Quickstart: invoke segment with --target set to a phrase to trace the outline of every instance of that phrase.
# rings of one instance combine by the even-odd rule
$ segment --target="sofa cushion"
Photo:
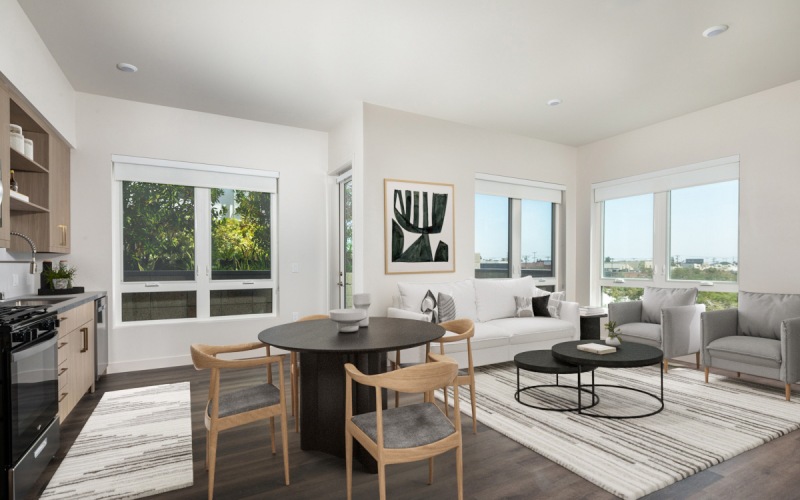
[[[738,314],[740,335],[769,338],[774,339],[780,339],[781,322],[787,319],[800,317],[800,295],[794,294],[786,294],[739,292]]]
[[[646,287],[642,298],[642,322],[661,324],[661,308],[670,307],[692,305],[696,303],[697,292],[697,288],[668,288]]]
[[[652,341],[660,345],[662,333],[662,329],[660,324],[648,323],[629,323],[618,326],[618,330],[621,335],[634,338]]]
[[[717,339],[708,344],[707,349],[712,357],[741,363],[779,369],[781,364],[781,345],[780,340],[749,336],[728,336]]]
[[[475,301],[475,292],[473,284],[473,280],[462,280],[462,281],[439,283],[422,283],[400,282],[397,283],[401,298],[400,307],[408,311],[419,311],[419,307],[423,299],[429,290],[436,295],[441,292],[452,296],[454,300],[456,309],[456,317],[477,320]]]
[[[504,346],[509,344],[510,333],[506,330],[489,324],[476,322],[474,325],[474,335],[471,340],[472,350],[485,349]],[[466,350],[466,340],[445,344],[445,353],[451,353],[462,352]],[[445,336],[454,334],[446,331]]]
[[[547,306],[550,316],[556,318],[560,317],[561,302],[565,300],[565,291],[560,291],[558,292],[554,292],[549,294],[549,301]]]
[[[573,324],[562,320],[546,317],[534,317],[530,318],[505,318],[493,320],[484,326],[490,326],[506,332],[510,335],[509,343],[513,345],[531,342],[544,341],[562,338],[565,340],[570,340],[574,337],[575,329]]]
[[[474,280],[475,298],[477,313],[477,320],[481,322],[489,321],[500,318],[510,318],[515,316],[516,309],[514,296],[530,296],[533,286],[533,279],[529,277],[510,279],[482,279]]]
[[[438,320],[440,323],[456,319],[456,309],[454,300],[451,295],[440,292],[438,294]]]

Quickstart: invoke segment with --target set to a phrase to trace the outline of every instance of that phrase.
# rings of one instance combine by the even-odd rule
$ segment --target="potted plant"
[[[60,266],[54,269],[45,270],[45,278],[48,284],[51,289],[67,289],[72,287],[72,280],[77,270],[76,267],[62,267]]]
[[[621,344],[620,332],[615,321],[608,321],[605,326],[605,327],[608,332],[608,336],[606,340],[606,344],[611,345],[617,346]]]

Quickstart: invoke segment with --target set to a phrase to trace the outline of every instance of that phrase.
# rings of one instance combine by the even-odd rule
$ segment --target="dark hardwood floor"
[[[342,498],[346,496],[344,460],[322,453],[301,451],[291,416],[289,416],[289,446],[291,486],[284,486],[278,427],[278,455],[271,456],[267,421],[220,433],[215,499],[260,499],[278,497],[298,499]],[[562,467],[479,423],[477,435],[472,434],[470,419],[462,418],[465,498],[478,499],[546,498],[551,499],[606,499],[614,496]],[[649,495],[649,499],[769,498],[774,499],[800,498],[800,431],[796,431]],[[41,493],[105,391],[185,381],[191,381],[194,467],[194,486],[149,498],[166,500],[207,498],[207,475],[204,469],[205,437],[203,414],[208,387],[208,371],[199,372],[187,366],[182,367],[107,375],[99,382],[95,393],[86,395],[61,426],[62,442],[61,449],[42,478],[33,499]],[[455,498],[455,459],[453,451],[436,458],[434,483],[427,486],[427,467],[425,462],[389,466],[387,473],[387,496],[394,499]],[[377,476],[363,472],[356,461],[354,468],[354,498],[368,499],[377,498]],[[244,370],[228,377],[229,386],[244,385],[258,373]]]

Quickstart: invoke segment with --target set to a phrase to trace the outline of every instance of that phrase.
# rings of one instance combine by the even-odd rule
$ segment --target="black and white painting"
[[[413,273],[455,272],[454,223],[454,189],[452,184],[431,183],[384,179],[385,197],[386,274]]]

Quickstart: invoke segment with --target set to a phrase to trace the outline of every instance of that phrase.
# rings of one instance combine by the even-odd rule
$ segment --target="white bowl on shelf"
[[[349,308],[347,309],[334,309],[329,312],[330,319],[336,322],[340,333],[350,333],[357,332],[359,328],[359,322],[366,317],[366,311],[362,309]]]

